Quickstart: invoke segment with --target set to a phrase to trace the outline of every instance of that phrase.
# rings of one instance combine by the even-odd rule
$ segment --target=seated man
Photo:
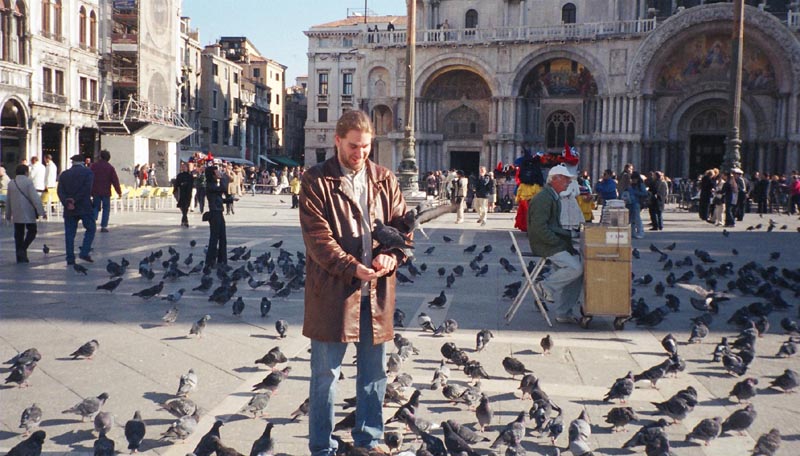
[[[580,314],[579,303],[582,299],[583,289],[583,265],[579,254],[572,244],[572,240],[579,237],[579,232],[563,228],[560,221],[561,209],[559,193],[567,189],[574,175],[563,165],[556,165],[549,171],[545,187],[530,200],[528,212],[528,237],[533,255],[549,258],[553,270],[547,278],[536,285],[542,299],[552,302],[556,305],[556,321],[563,323],[575,323]]]

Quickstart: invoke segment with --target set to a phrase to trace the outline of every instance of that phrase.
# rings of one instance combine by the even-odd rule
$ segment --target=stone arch
[[[714,88],[704,87],[676,100],[665,109],[660,121],[663,125],[668,125],[667,139],[673,140],[682,139],[681,135],[686,132],[686,125],[694,116],[706,108],[717,106],[729,106],[729,94],[726,88],[718,87]],[[758,138],[758,125],[765,125],[764,113],[757,108],[758,104],[744,97],[742,104],[742,131],[742,138],[753,139]]]
[[[496,71],[489,64],[473,55],[456,52],[446,54],[430,60],[427,66],[418,72],[415,96],[419,97],[423,95],[433,81],[439,76],[449,71],[456,70],[466,70],[474,73],[481,77],[488,87],[492,95],[496,96],[500,95],[499,83],[496,78]]]
[[[541,53],[533,53],[526,58],[522,60],[512,72],[514,78],[511,84],[511,93],[515,96],[519,94],[526,79],[531,72],[539,65],[553,59],[568,59],[577,62],[587,68],[593,77],[597,86],[597,93],[600,95],[607,94],[609,89],[607,80],[606,69],[600,61],[593,55],[580,48],[570,46],[566,46]]]
[[[733,17],[733,10],[727,3],[706,5],[702,8],[689,8],[669,18],[646,37],[631,60],[626,85],[630,88],[646,93],[653,93],[655,79],[662,66],[653,64],[670,55],[685,40],[677,38],[704,33],[708,31],[729,30]],[[800,42],[775,16],[748,6],[745,12],[745,18],[750,42],[755,43],[761,51],[765,53],[776,70],[778,90],[782,92],[797,91],[800,86]]]
[[[21,100],[15,96],[11,96],[3,101],[0,105],[0,128],[10,127],[15,128],[28,129],[28,124],[29,114],[26,109],[26,104]]]
[[[394,131],[393,122],[393,113],[391,108],[384,104],[378,104],[371,109],[371,117],[375,130],[375,136],[383,136],[393,131]]]
[[[448,112],[444,118],[443,125],[444,138],[447,140],[470,139],[480,139],[486,127],[487,126],[483,125],[485,121],[478,111],[466,105],[463,105]]]
[[[391,78],[389,70],[385,67],[381,66],[375,66],[368,72],[368,93],[370,99],[376,99],[387,98],[391,96]]]

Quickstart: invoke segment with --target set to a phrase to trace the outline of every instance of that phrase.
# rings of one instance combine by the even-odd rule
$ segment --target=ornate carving
[[[733,9],[727,3],[721,3],[691,8],[673,16],[668,19],[645,38],[634,58],[629,71],[626,84],[636,90],[643,86],[644,80],[655,56],[668,40],[674,40],[676,36],[684,32],[690,27],[713,22],[724,21],[733,22]],[[757,29],[767,36],[771,37],[784,55],[791,68],[793,75],[793,91],[797,91],[800,86],[800,44],[795,36],[777,18],[770,14],[762,12],[755,8],[747,6],[745,14],[745,22],[749,30]]]

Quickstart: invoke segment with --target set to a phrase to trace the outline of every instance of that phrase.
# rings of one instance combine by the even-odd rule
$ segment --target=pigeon
[[[80,357],[91,359],[99,348],[99,342],[95,339],[88,341],[80,347],[75,351],[71,353],[72,359],[76,359]]]
[[[173,303],[173,304],[179,302],[186,290],[183,288],[181,288],[165,297],[163,297],[160,299]]]
[[[446,386],[450,376],[451,371],[449,367],[445,364],[445,360],[442,360],[438,368],[434,372],[433,378],[431,382],[431,389],[434,390],[438,389],[441,386]]]
[[[470,254],[475,252],[477,248],[477,244],[473,244],[463,249],[464,254],[465,253],[469,253]]]
[[[447,300],[444,290],[442,290],[438,296],[432,300],[428,302],[428,307],[432,307],[441,308],[446,304]]]
[[[709,328],[705,324],[698,322],[693,325],[692,332],[688,342],[689,344],[701,343],[705,337],[709,334]]]
[[[261,317],[264,318],[266,317],[271,309],[272,304],[270,300],[266,297],[262,297],[260,304],[260,307]]]
[[[166,312],[162,318],[162,322],[163,321],[168,325],[172,324],[173,323],[177,320],[179,314],[179,310],[177,306],[173,306],[173,307],[166,311]]]
[[[43,244],[42,250],[45,255],[49,254],[50,250],[50,248],[46,245],[48,244]]]
[[[652,402],[659,412],[672,418],[674,423],[682,421],[694,408],[697,402],[697,400],[677,394],[663,402]]]
[[[107,291],[111,293],[119,286],[122,281],[122,277],[117,277],[117,278],[109,281],[103,284],[96,287],[96,290],[103,290]]]
[[[641,427],[632,438],[625,442],[622,446],[623,449],[639,446],[647,445],[652,441],[656,439],[659,435],[663,435],[668,424],[667,420],[662,418],[656,422],[647,424]]]
[[[490,448],[498,448],[501,443],[505,444],[507,446],[515,447],[520,445],[525,433],[525,423],[527,414],[523,411],[518,414],[515,420],[508,424],[500,431],[498,436],[490,446]]]
[[[42,449],[46,436],[45,431],[37,430],[26,439],[13,447],[7,454],[7,456],[38,456],[42,453]]]
[[[20,353],[19,353],[4,363],[15,367],[38,362],[42,359],[41,353],[35,348],[29,348]]]
[[[163,289],[164,285],[164,281],[160,281],[157,285],[144,289],[132,294],[133,296],[137,296],[147,300],[151,299],[155,296],[160,294]]]
[[[85,267],[77,263],[72,264],[73,268],[73,269],[76,273],[81,274],[85,276],[88,275],[88,269]]]
[[[95,456],[113,456],[116,454],[115,449],[115,442],[107,437],[107,432],[100,432],[98,439],[96,439],[93,445],[94,453]]]
[[[463,276],[464,268],[462,265],[456,265],[452,270],[455,277],[461,277]]]
[[[757,415],[753,405],[749,403],[745,408],[734,411],[722,424],[722,432],[723,434],[730,431],[736,431],[743,435],[743,433],[754,421]]]
[[[487,329],[483,329],[477,333],[476,338],[476,351],[478,352],[482,351],[493,337],[493,333]]]
[[[780,323],[782,328],[787,334],[794,335],[800,334],[800,328],[797,322],[792,320],[785,316]]]
[[[182,440],[186,440],[196,429],[200,417],[198,409],[191,415],[186,415],[181,417],[170,425],[170,427],[162,434],[161,439]]]
[[[753,456],[773,456],[781,446],[782,441],[780,432],[777,428],[773,428],[767,433],[761,435],[758,439],[756,444],[753,449]]]
[[[649,368],[639,374],[634,375],[634,382],[645,380],[650,381],[652,387],[657,389],[657,382],[665,376],[671,364],[670,359]]]
[[[269,374],[260,382],[254,385],[253,386],[252,391],[256,391],[262,389],[267,390],[274,394],[283,380],[288,377],[292,369],[291,366],[286,366],[283,370],[279,371],[274,371]]]
[[[274,454],[275,441],[271,436],[274,424],[268,421],[261,436],[255,440],[251,448],[250,456],[270,456]]]
[[[186,397],[197,389],[198,379],[194,369],[190,368],[188,372],[180,377],[179,386],[175,396],[182,397]]]
[[[641,255],[638,249],[637,248],[633,248],[632,250],[632,254],[635,259],[640,259],[641,257]]]
[[[193,324],[190,330],[190,335],[197,335],[200,339],[207,326],[207,322],[211,319],[210,315],[206,314]]]
[[[107,400],[109,396],[108,394],[104,392],[99,395],[100,396],[87,398],[69,409],[62,411],[62,414],[72,413],[80,415],[83,421],[88,417],[92,417],[98,413]]]
[[[261,358],[255,361],[255,364],[264,364],[272,370],[278,364],[286,363],[288,360],[286,356],[282,352],[279,347],[275,346],[270,351]]]
[[[380,243],[384,249],[388,250],[397,249],[413,249],[414,247],[413,242],[408,235],[402,233],[396,228],[384,224],[382,220],[376,218],[375,223],[375,227],[372,233],[372,238]]]
[[[283,244],[283,240],[282,240],[270,245],[272,246],[270,247],[276,248],[274,249],[279,249]]]
[[[404,311],[398,308],[395,308],[393,315],[393,324],[395,328],[403,328],[406,315]]]
[[[463,439],[452,427],[448,421],[442,421],[441,424],[444,436],[444,442],[445,446],[450,453],[451,454],[465,454],[468,456],[476,456],[479,454],[471,448],[470,443]]]
[[[616,432],[620,430],[624,430],[625,426],[630,423],[637,420],[638,418],[634,411],[631,407],[615,407],[610,410],[606,416],[606,422],[612,424],[612,432]]]
[[[777,377],[770,383],[770,387],[779,389],[785,392],[792,392],[798,386],[800,379],[797,372],[791,369],[786,369],[783,374]]]
[[[232,307],[232,315],[235,316],[241,316],[245,306],[242,296],[240,296],[233,302]]]
[[[428,248],[424,251],[425,254],[430,255],[433,253],[436,247],[437,246],[432,246]]]
[[[430,317],[426,313],[422,312],[417,316],[417,321],[421,328],[423,332],[428,331],[434,332],[436,328],[435,327]]]
[[[733,375],[741,376],[745,374],[748,368],[748,367],[739,355],[731,353],[727,353],[722,356],[723,367],[724,366],[728,373],[735,374]]]
[[[437,269],[437,273],[439,277],[444,277],[446,273],[446,268],[442,267],[441,267]]]
[[[541,347],[543,351],[542,355],[546,355],[550,353],[552,348],[554,344],[553,343],[552,337],[548,334],[543,338],[541,339],[540,344]]]
[[[17,383],[18,387],[23,388],[28,386],[28,380],[37,365],[36,361],[27,364],[19,365],[14,366],[8,376],[5,380],[4,384],[13,383]]]
[[[240,413],[251,413],[255,419],[259,415],[263,415],[271,397],[272,393],[269,389],[263,393],[258,393],[254,394],[250,400],[240,411]]]
[[[662,339],[661,344],[664,349],[671,355],[677,353],[677,341],[673,335],[669,333]]]
[[[160,406],[178,418],[188,415],[194,415],[198,408],[195,402],[187,398],[172,398]]]
[[[480,382],[481,379],[489,379],[490,377],[479,361],[471,360],[464,367],[464,373],[476,382]]]
[[[447,288],[451,288],[455,281],[455,275],[452,273],[446,277],[446,286]]]
[[[621,403],[625,403],[627,398],[631,395],[634,389],[634,375],[630,370],[627,375],[624,377],[617,379],[603,399],[604,402],[608,402],[614,399],[620,399]]]
[[[591,452],[589,445],[589,440],[591,436],[591,428],[588,419],[588,415],[586,410],[582,410],[578,418],[571,422],[568,429],[569,443],[569,448],[573,455],[584,455]]]
[[[454,420],[450,419],[447,422],[452,430],[456,432],[463,440],[470,444],[474,444],[482,442],[487,442],[491,440],[486,437],[482,436],[478,434],[468,427],[460,424]]]
[[[126,422],[125,427],[125,436],[128,442],[128,448],[133,453],[138,452],[139,449],[146,433],[146,425],[142,420],[140,412],[136,410],[132,419]]]
[[[392,454],[399,449],[403,442],[403,433],[396,431],[384,431],[384,442],[389,449],[391,454]]]
[[[207,433],[203,435],[193,451],[193,454],[200,456],[209,456],[215,452],[217,448],[217,442],[215,439],[220,439],[220,428],[224,423],[220,420],[216,420]]]
[[[291,421],[295,421],[300,418],[308,415],[309,411],[310,403],[310,398],[306,398],[303,403],[300,404],[297,409],[290,414]]]
[[[749,377],[735,384],[729,394],[729,397],[736,397],[739,402],[748,401],[755,396],[757,392],[755,386],[758,385],[758,379],[751,377]]]
[[[686,435],[686,441],[693,440],[702,440],[706,446],[720,435],[722,427],[722,417],[714,417],[712,418],[707,418],[700,421],[691,432]]]
[[[528,370],[521,361],[511,356],[503,358],[502,364],[505,370],[508,374],[512,375],[513,379],[517,375],[523,375],[527,373],[532,373],[532,371]]]
[[[455,332],[458,328],[458,324],[456,320],[452,319],[446,319],[440,326],[436,328],[433,335],[436,336],[443,336],[447,334],[451,334]]]
[[[94,420],[94,428],[96,432],[100,435],[108,433],[114,425],[114,417],[110,412],[100,411],[95,415]]]
[[[288,323],[286,320],[280,319],[275,322],[275,328],[278,334],[281,339],[287,337]]]
[[[797,353],[797,346],[795,340],[790,337],[787,341],[783,342],[776,356],[778,358],[785,358],[793,356]]]
[[[35,402],[31,406],[26,408],[21,415],[19,428],[25,429],[25,433],[22,435],[26,436],[30,434],[32,430],[38,428],[42,420],[43,414],[42,410]]]

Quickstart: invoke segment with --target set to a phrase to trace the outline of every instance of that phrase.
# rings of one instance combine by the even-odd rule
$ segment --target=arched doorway
[[[14,171],[17,164],[27,155],[25,149],[27,134],[27,122],[24,109],[22,105],[16,100],[12,99],[5,102],[0,111],[0,160],[8,175],[12,177],[15,175]]]
[[[728,112],[718,107],[709,107],[697,113],[689,120],[688,131],[690,155],[689,160],[689,177],[693,177],[702,173],[707,169],[719,167],[723,160],[725,151],[727,134],[730,126],[730,117]]]

